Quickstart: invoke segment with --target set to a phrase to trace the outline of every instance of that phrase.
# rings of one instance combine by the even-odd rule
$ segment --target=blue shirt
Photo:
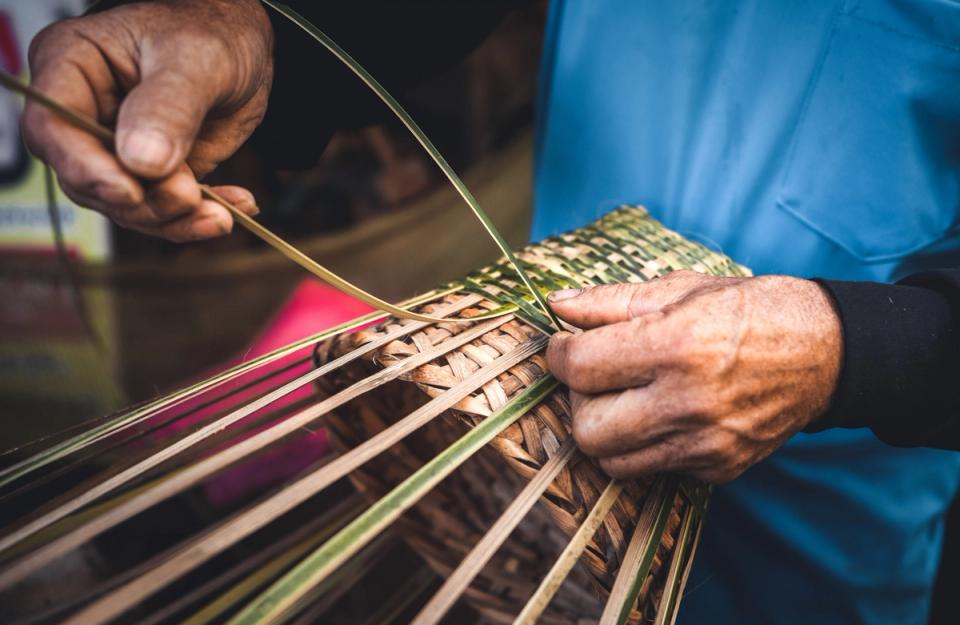
[[[549,20],[542,79],[535,186],[534,239],[582,225],[622,203],[643,203],[667,226],[723,252],[758,272],[885,282],[930,266],[960,266],[960,4],[951,0],[793,0],[789,2],[677,0],[553,0]],[[682,623],[925,624],[942,540],[944,513],[959,484],[960,454],[926,449],[894,449],[863,429],[796,435],[786,446],[730,484],[717,488],[680,617]]]

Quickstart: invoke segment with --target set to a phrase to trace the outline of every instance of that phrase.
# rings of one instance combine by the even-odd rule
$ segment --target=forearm
[[[807,430],[817,430],[832,427],[869,427],[884,441],[896,446],[926,446],[960,450],[960,269],[915,274],[894,285],[860,282],[819,281],[832,296],[842,323],[844,338],[844,359],[838,386],[830,410]]]

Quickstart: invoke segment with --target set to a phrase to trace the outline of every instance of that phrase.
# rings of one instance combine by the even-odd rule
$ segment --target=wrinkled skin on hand
[[[75,128],[38,104],[27,103],[22,120],[22,133],[29,149],[54,169],[65,193],[78,204],[97,210],[122,226],[177,241],[208,238],[229,232],[234,221],[227,210],[214,202],[202,200],[197,180],[211,171],[246,140],[264,116],[272,78],[272,28],[263,7],[256,0],[156,1],[133,3],[88,16],[57,22],[39,33],[31,43],[29,57],[33,86],[59,102],[116,129],[116,146],[106,146],[85,131]],[[224,186],[215,189],[249,215],[258,212],[252,195],[242,187]]]
[[[786,440],[826,411],[836,386],[842,355],[841,327],[830,297],[815,282],[782,276],[746,278],[712,277],[684,270],[646,283],[603,286],[551,294],[551,306],[563,320],[585,331],[577,334],[562,332],[552,337],[546,357],[551,371],[569,387],[573,413],[573,434],[580,448],[613,477],[632,477],[664,471],[687,474],[712,483],[728,482],[781,446]]]

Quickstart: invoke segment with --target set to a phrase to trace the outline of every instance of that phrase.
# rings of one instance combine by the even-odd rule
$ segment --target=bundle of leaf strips
[[[393,319],[352,335],[347,332],[387,316],[376,312],[303,340],[125,414],[110,417],[0,472],[5,499],[44,485],[48,478],[78,469],[156,428],[191,416],[188,400],[223,406],[200,425],[176,435],[145,455],[134,455],[62,494],[0,534],[0,593],[13,591],[18,583],[135,516],[160,514],[159,505],[297,435],[301,428],[327,424],[341,454],[304,472],[291,482],[109,583],[80,606],[57,609],[67,623],[106,623],[129,614],[137,606],[262,529],[268,532],[289,513],[346,476],[371,502],[361,512],[338,513],[291,553],[278,556],[266,589],[244,580],[190,620],[199,623],[239,608],[231,623],[280,623],[307,605],[322,605],[386,537],[398,532],[445,581],[416,616],[415,625],[437,623],[462,596],[490,622],[566,623],[601,613],[600,623],[672,622],[698,537],[708,492],[702,485],[667,477],[635,482],[613,482],[576,451],[570,436],[570,411],[560,387],[544,369],[545,336],[539,331],[547,322],[505,261],[405,304],[452,321],[442,323]],[[541,289],[653,279],[679,268],[721,275],[746,275],[740,266],[663,228],[639,207],[623,207],[590,226],[521,250],[518,257]],[[272,405],[295,389],[320,381],[326,394],[272,413]],[[314,347],[313,371],[264,368],[300,353]],[[509,302],[518,313],[477,322],[470,319]],[[252,401],[234,394],[254,384],[260,389]]]
[[[305,473],[290,484],[126,574],[70,615],[67,623],[103,623],[114,619],[347,476],[374,502],[349,522],[332,522],[263,569],[286,570],[252,600],[247,578],[189,621],[221,620],[235,602],[248,602],[229,619],[231,623],[272,623],[285,619],[351,577],[347,572],[395,527],[446,581],[414,618],[414,625],[438,623],[461,595],[492,622],[574,622],[601,610],[600,624],[673,621],[698,538],[708,491],[701,485],[668,477],[628,483],[612,481],[576,452],[569,433],[569,408],[542,360],[546,337],[558,325],[542,293],[564,287],[647,280],[681,268],[722,275],[746,275],[744,268],[663,228],[638,207],[623,207],[590,226],[513,254],[461,181],[415,123],[387,92],[335,43],[287,7],[267,1],[337,55],[402,119],[456,188],[506,256],[503,261],[395,308],[336,277],[225,202],[240,222],[316,275],[388,312],[402,316],[356,336],[345,333],[388,315],[378,312],[298,342],[121,415],[100,420],[78,434],[68,435],[0,472],[0,487],[26,492],[150,429],[190,416],[185,401],[224,402],[230,406],[197,429],[67,492],[0,535],[0,590],[7,589],[94,538],[325,418],[335,436],[342,455]],[[283,418],[247,437],[242,434],[264,417],[257,414],[294,390],[329,375],[326,399],[285,409]],[[285,381],[263,368],[324,338],[332,339],[316,349],[317,370]],[[243,385],[266,384],[269,389],[250,402],[234,401],[228,385],[243,380]],[[110,132],[54,103],[45,103],[70,121],[108,138]],[[229,444],[213,455],[195,455],[226,440]],[[176,470],[155,476],[156,468],[175,462]],[[17,88],[43,103],[43,95]]]
[[[585,617],[598,617],[619,576],[634,578],[627,593],[618,589],[617,598],[630,604],[612,611],[609,622],[671,622],[706,504],[706,487],[689,481],[653,478],[620,484],[622,491],[579,557],[582,565],[540,618],[544,623],[571,623]],[[562,389],[556,389],[491,439],[489,445],[433,490],[395,524],[406,541],[439,573],[447,578],[464,561],[517,493],[570,443],[570,408]],[[509,263],[500,261],[442,289],[451,293],[423,308],[428,312],[478,294],[484,299],[461,312],[462,317],[476,316],[507,304],[517,304],[520,313],[473,340],[401,375],[400,380],[370,393],[324,418],[340,451],[344,453],[367,441],[431,398],[443,397],[473,374],[538,337],[543,320],[532,307]],[[621,207],[592,225],[526,248],[517,253],[539,288],[552,289],[649,280],[680,268],[718,275],[747,275],[745,268],[662,227],[640,207]],[[465,590],[466,600],[492,623],[513,623],[564,544],[575,534],[610,481],[592,461],[572,452],[553,480],[541,486],[542,506],[533,509],[504,542]],[[459,437],[484,422],[524,390],[550,377],[539,351],[457,400],[440,420],[432,421],[350,475],[356,487],[372,501],[377,501]],[[459,321],[429,326],[390,342],[319,382],[325,392],[335,392],[381,369],[394,367],[445,342],[474,326]],[[316,356],[318,366],[396,330],[400,321],[392,318],[375,327],[318,344]],[[629,571],[622,566],[633,534],[642,544],[630,554]],[[587,597],[581,590],[591,587],[596,591]]]

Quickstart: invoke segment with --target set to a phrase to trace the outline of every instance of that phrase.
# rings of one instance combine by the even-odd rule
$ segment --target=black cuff
[[[837,389],[829,411],[805,430],[817,431],[832,427],[871,427],[881,439],[896,445],[930,444],[928,439],[942,423],[942,416],[950,397],[957,394],[953,388],[958,365],[956,323],[949,298],[935,289],[864,282],[846,282],[817,279],[832,297],[842,324],[844,348],[843,363]]]

